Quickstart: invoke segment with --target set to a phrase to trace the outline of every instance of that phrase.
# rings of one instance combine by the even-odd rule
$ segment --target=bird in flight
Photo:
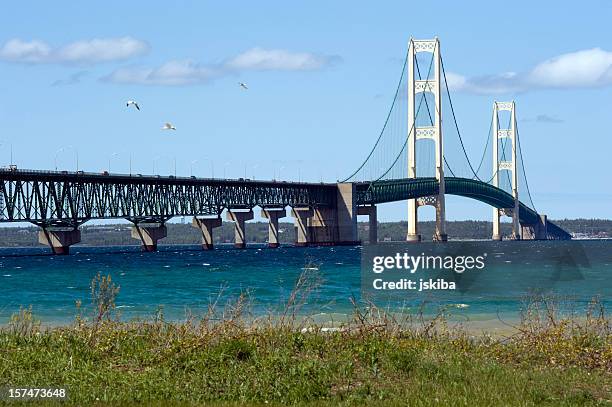
[[[140,110],[139,106],[137,102],[133,100],[128,100],[126,104],[127,108],[128,107],[131,105],[132,105],[138,110]]]
[[[248,88],[246,84],[242,82],[239,82],[239,86],[245,90],[248,90]]]
[[[172,124],[167,122],[167,124],[166,122],[162,128],[162,130],[176,130],[176,129]]]

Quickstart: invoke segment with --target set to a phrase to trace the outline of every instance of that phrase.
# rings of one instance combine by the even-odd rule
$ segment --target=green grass
[[[303,333],[287,325],[243,324],[234,320],[215,324],[205,323],[174,324],[158,321],[134,323],[102,322],[97,326],[81,323],[75,326],[38,332],[34,324],[31,329],[7,330],[0,334],[0,386],[54,386],[67,388],[71,403],[81,405],[97,401],[124,404],[135,402],[153,402],[197,405],[204,402],[273,404],[398,405],[488,406],[493,405],[602,405],[610,401],[611,381],[611,348],[608,336],[547,329],[536,333],[522,334],[502,342],[483,337],[476,339],[457,332],[427,332],[382,324],[359,324],[344,332],[324,333],[318,331]]]
[[[68,390],[70,404],[161,405],[310,405],[453,406],[610,405],[612,401],[612,337],[609,323],[600,304],[594,302],[583,319],[560,317],[554,303],[546,299],[535,299],[525,310],[522,321],[510,337],[471,336],[461,329],[448,329],[442,314],[427,322],[420,316],[388,314],[372,305],[365,310],[355,308],[354,320],[335,332],[324,332],[296,315],[314,286],[308,278],[300,278],[286,305],[285,312],[258,320],[245,315],[248,305],[244,296],[219,311],[214,307],[199,320],[191,319],[183,323],[167,323],[160,311],[151,321],[119,322],[111,318],[118,289],[108,277],[97,276],[92,283],[92,310],[90,318],[83,318],[81,308],[72,326],[42,330],[29,309],[22,309],[0,332],[0,387],[60,387]]]

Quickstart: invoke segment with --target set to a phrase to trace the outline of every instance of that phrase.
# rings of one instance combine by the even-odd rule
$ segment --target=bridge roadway
[[[212,229],[221,225],[220,215],[228,209],[227,219],[236,222],[236,246],[245,246],[244,222],[253,218],[252,211],[255,206],[262,208],[262,215],[270,220],[270,246],[278,246],[278,219],[286,216],[285,207],[291,207],[297,230],[298,244],[353,244],[357,242],[356,224],[357,214],[369,214],[372,225],[370,238],[375,240],[376,204],[437,195],[438,184],[435,178],[404,179],[400,180],[341,184],[251,180],[247,179],[211,179],[191,177],[157,176],[79,172],[0,169],[0,222],[31,222],[41,227],[40,242],[51,246],[55,253],[67,253],[70,245],[81,241],[78,226],[91,219],[127,219],[134,224],[132,236],[140,239],[147,250],[155,250],[159,239],[165,237],[165,222],[175,216],[194,216],[194,226],[202,229],[202,243],[205,248],[212,248]],[[446,193],[472,198],[498,208],[510,208],[514,206],[512,196],[500,189],[476,180],[446,177]],[[568,234],[521,203],[520,208],[520,223],[531,227],[543,223],[545,237],[539,232],[539,238],[568,239]]]

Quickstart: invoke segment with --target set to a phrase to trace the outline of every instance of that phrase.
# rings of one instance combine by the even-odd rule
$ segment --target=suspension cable
[[[423,92],[423,96],[431,125],[434,126],[434,121],[431,114],[428,103],[427,99]],[[447,167],[453,177],[455,177],[455,174],[447,160],[443,154],[444,165],[445,163]],[[434,104],[435,110],[440,117],[440,127],[442,124],[442,116],[439,111],[437,105]],[[422,78],[419,67],[418,60],[416,64],[419,79],[423,79]],[[431,65],[426,79],[428,80],[431,69]],[[441,53],[440,55],[440,60],[442,60]],[[432,62],[433,60],[433,54],[432,56]],[[447,91],[448,93],[448,88]]]
[[[523,174],[525,181],[526,188],[530,202],[532,206],[532,208],[537,214],[537,211],[531,195],[527,177],[525,166],[523,158],[522,151],[518,129],[518,127],[516,123],[516,118],[515,120],[515,126],[516,136],[521,165],[523,169]]]
[[[487,135],[487,139],[483,153],[481,157],[480,162],[476,171],[478,174],[484,162],[488,146],[491,141],[492,137],[490,137],[493,124],[493,118],[491,115],[491,119],[489,129]],[[480,180],[482,180],[477,174],[476,177]]]
[[[371,188],[372,183],[379,181],[388,174],[397,162],[403,153],[407,146],[408,138],[406,138],[402,147],[402,148],[389,168],[379,177],[375,180],[370,183]],[[418,114],[422,105],[423,99],[425,99],[425,92],[422,92],[420,101],[415,114],[415,118]],[[426,81],[426,85],[429,81],[429,77],[433,64],[433,52],[431,58]],[[416,120],[414,120],[412,124],[410,131],[409,129],[409,134],[413,132],[416,126]],[[418,60],[415,59],[415,62],[418,70]],[[413,136],[416,137],[416,134]],[[414,69],[414,67],[411,68]]]
[[[479,179],[479,178],[473,167],[469,158],[466,151],[462,137],[460,132],[453,105],[452,100],[448,86],[443,60],[441,53],[440,54],[440,58],[442,71],[446,90],[448,96],[452,114],[454,122],[460,141],[461,146],[469,166],[475,177]]]
[[[407,51],[400,78],[393,100],[382,129],[373,147],[368,155],[362,164],[348,177],[341,182],[345,182],[349,180],[355,176],[366,164],[371,157],[375,150],[381,140],[390,118],[398,96],[401,86],[407,64],[408,58],[408,53]]]

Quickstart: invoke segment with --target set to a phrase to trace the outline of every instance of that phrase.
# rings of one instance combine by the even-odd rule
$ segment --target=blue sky
[[[13,145],[14,162],[23,168],[76,169],[76,150],[81,170],[105,171],[128,172],[131,154],[132,172],[173,174],[175,160],[179,175],[214,176],[299,179],[333,181],[347,175],[363,160],[380,130],[393,95],[409,38],[440,37],[447,72],[453,88],[453,100],[470,156],[475,158],[482,150],[483,135],[489,126],[492,100],[515,99],[530,187],[537,208],[551,217],[612,217],[612,195],[608,176],[612,136],[612,36],[608,35],[612,6],[609,1],[582,1],[579,7],[561,7],[558,2],[471,3],[450,1],[438,8],[402,1],[360,5],[349,1],[265,2],[224,5],[220,2],[185,1],[162,5],[110,1],[95,5],[59,1],[32,6],[16,2],[5,5],[0,18],[0,165],[10,161],[9,144]],[[485,205],[461,198],[448,198],[448,219],[490,218],[491,212]],[[405,203],[381,207],[381,220],[405,219]],[[137,99],[142,109],[139,113],[125,106],[127,99]],[[163,132],[160,127],[168,120],[176,126],[177,132]],[[237,82],[246,82],[250,90],[242,91]],[[431,217],[432,211],[426,210],[423,218]]]

